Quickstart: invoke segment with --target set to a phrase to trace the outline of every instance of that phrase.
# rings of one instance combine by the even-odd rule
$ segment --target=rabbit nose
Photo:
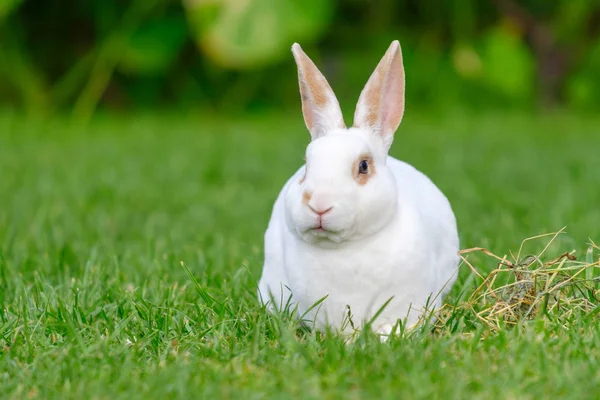
[[[330,211],[333,207],[334,206],[332,206],[328,208],[319,209],[308,204],[308,207],[315,213],[320,216],[324,215],[325,214]]]

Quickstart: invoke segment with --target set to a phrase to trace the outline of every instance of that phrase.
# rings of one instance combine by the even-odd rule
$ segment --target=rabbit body
[[[258,289],[259,298],[271,309],[295,308],[298,315],[319,329],[330,327],[343,332],[350,332],[377,317],[371,326],[377,332],[388,335],[400,319],[408,326],[415,324],[426,309],[440,307],[443,296],[451,287],[457,276],[459,242],[455,218],[448,200],[429,178],[410,165],[387,155],[404,110],[404,73],[399,43],[394,41],[370,78],[359,99],[352,128],[346,128],[337,100],[326,80],[297,44],[292,48],[298,67],[304,119],[313,139],[306,149],[306,163],[287,182],[277,198],[265,236],[265,261]]]
[[[334,247],[320,247],[302,240],[287,225],[284,195],[304,174],[304,166],[288,181],[277,198],[265,237],[265,260],[263,274],[258,287],[262,300],[271,299],[276,302],[276,308],[283,309],[288,301],[305,320],[313,322],[317,329],[324,329],[328,325],[347,332],[353,329],[348,314],[356,327],[367,321],[391,298],[392,299],[372,326],[376,331],[388,334],[398,319],[405,319],[408,327],[416,322],[424,306],[440,307],[442,297],[449,289],[456,278],[459,242],[455,218],[447,199],[428,177],[407,163],[388,156],[386,163],[395,180],[398,193],[396,213],[386,227],[368,238],[355,242],[349,241]],[[306,311],[324,296],[328,297],[305,316]]]

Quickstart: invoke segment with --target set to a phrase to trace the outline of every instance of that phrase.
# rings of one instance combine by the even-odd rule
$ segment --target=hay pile
[[[446,304],[436,312],[434,330],[440,333],[456,330],[458,324],[475,325],[478,320],[492,331],[497,331],[509,326],[514,326],[529,320],[543,318],[559,324],[568,329],[570,322],[577,318],[594,315],[600,311],[600,260],[598,256],[599,247],[592,242],[588,250],[584,261],[579,261],[573,252],[566,252],[553,259],[546,259],[545,254],[555,240],[565,229],[555,233],[525,239],[516,255],[511,255],[512,262],[507,256],[500,257],[483,248],[474,248],[462,250],[460,255],[464,263],[471,269],[474,279],[480,282],[474,291],[461,297],[454,305]],[[474,253],[481,253],[498,261],[497,267],[486,275],[482,275],[468,258]],[[550,235],[551,239],[539,254],[522,256],[523,245],[529,241],[549,237]]]

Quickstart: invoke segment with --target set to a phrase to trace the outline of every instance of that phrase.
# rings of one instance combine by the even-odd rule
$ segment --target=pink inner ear
[[[388,70],[386,76],[383,86],[382,107],[381,113],[382,133],[386,135],[393,135],[402,119],[404,111],[405,82],[401,56],[397,51],[393,56]]]
[[[383,131],[392,130],[392,134],[396,130],[402,118],[404,110],[403,100],[404,92],[400,87],[387,91],[383,99],[382,124],[384,128]]]
[[[404,74],[401,51],[398,41],[394,41],[390,46],[370,77],[360,96],[355,115],[355,122],[354,126],[372,131],[375,134],[380,136],[387,151],[392,142],[394,134],[403,117],[404,109]]]

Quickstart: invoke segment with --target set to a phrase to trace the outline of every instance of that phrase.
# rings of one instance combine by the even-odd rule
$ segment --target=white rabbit
[[[328,326],[347,333],[371,320],[387,301],[391,300],[371,325],[374,331],[383,335],[389,335],[399,319],[409,326],[417,322],[426,307],[440,307],[442,297],[450,288],[457,276],[459,243],[455,217],[447,199],[428,177],[411,166],[387,155],[404,112],[405,77],[399,41],[393,41],[360,95],[351,129],[345,126],[337,99],[325,78],[297,43],[291,47],[298,69],[304,119],[312,139],[306,150],[306,163],[287,182],[276,200],[265,237],[265,262],[259,285],[259,297],[271,310],[284,308],[288,303],[320,330]],[[325,300],[314,309],[309,308],[325,296]]]

